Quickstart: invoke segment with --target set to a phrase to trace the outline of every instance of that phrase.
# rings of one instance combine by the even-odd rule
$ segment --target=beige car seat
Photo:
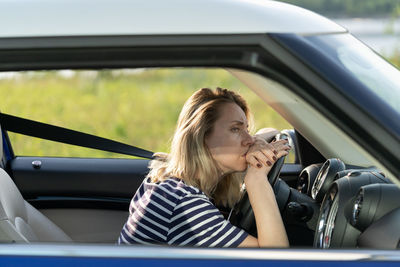
[[[0,169],[0,242],[72,242],[71,238],[65,234],[66,233],[45,216],[23,199],[21,194],[11,178],[1,167]],[[2,138],[1,129],[0,127],[0,155],[3,156]]]

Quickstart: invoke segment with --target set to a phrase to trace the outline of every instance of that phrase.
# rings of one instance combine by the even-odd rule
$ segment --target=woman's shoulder
[[[162,193],[173,194],[176,198],[180,199],[188,197],[199,197],[203,198],[207,196],[203,192],[197,188],[193,186],[188,185],[181,179],[174,177],[168,177],[168,178],[160,182],[156,183],[151,183],[148,179],[146,182],[153,186],[155,190],[160,191],[164,192]]]

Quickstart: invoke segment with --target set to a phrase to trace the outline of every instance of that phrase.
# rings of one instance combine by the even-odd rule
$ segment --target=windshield
[[[318,47],[323,48],[325,55],[329,57],[339,65],[346,69],[368,89],[391,107],[400,115],[400,72],[393,66],[387,62],[350,34],[336,34],[334,35],[323,35],[306,37],[306,39]]]

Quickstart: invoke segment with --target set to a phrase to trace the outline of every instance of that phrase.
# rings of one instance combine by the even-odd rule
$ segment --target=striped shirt
[[[232,225],[229,221],[225,220],[223,216],[204,193],[195,187],[186,185],[182,180],[175,178],[169,178],[164,181],[157,183],[152,183],[149,179],[145,179],[139,188],[131,201],[128,219],[123,228],[118,239],[118,244],[165,244],[179,246],[223,247],[237,247],[248,235],[245,231]]]

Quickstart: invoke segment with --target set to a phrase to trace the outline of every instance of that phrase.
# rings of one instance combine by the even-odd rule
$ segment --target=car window
[[[366,90],[371,92],[377,97],[382,100],[395,111],[399,116],[400,112],[400,101],[397,100],[400,98],[400,80],[399,71],[392,65],[387,62],[381,57],[375,53],[372,52],[371,49],[356,40],[356,38],[348,34],[336,34],[332,35],[324,35],[307,37],[308,40],[319,47],[324,48],[325,54],[341,66],[348,70],[351,74],[365,85]]]
[[[170,139],[173,133],[180,110],[185,100],[197,89],[204,87],[220,87],[232,89],[243,95],[248,102],[254,115],[254,131],[263,127],[273,127],[281,130],[293,128],[283,118],[262,101],[249,89],[224,69],[198,69],[176,68],[156,69],[83,70],[79,71],[66,70],[58,71],[37,71],[5,73],[0,74],[0,93],[2,98],[7,100],[1,107],[1,112],[95,135],[140,147],[152,151],[168,151]],[[123,155],[63,144],[12,133],[8,133],[10,138],[15,155],[32,156],[87,157],[124,157]],[[287,161],[294,161],[294,154]]]

